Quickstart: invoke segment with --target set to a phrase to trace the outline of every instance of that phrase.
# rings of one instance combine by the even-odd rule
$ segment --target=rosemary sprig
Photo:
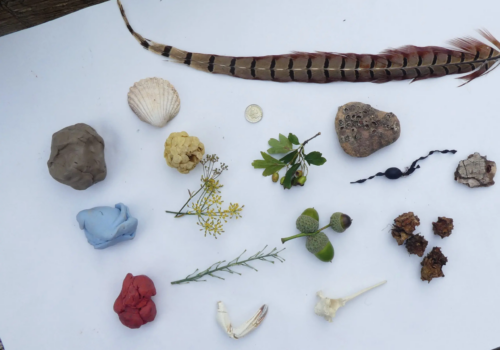
[[[267,244],[262,250],[251,256],[248,259],[239,261],[241,257],[246,251],[246,250],[236,258],[224,265],[220,265],[226,262],[225,260],[214,263],[208,268],[200,272],[197,268],[193,273],[189,275],[184,279],[172,282],[170,284],[182,284],[192,282],[203,282],[207,280],[200,280],[204,276],[208,276],[224,280],[225,279],[213,273],[218,272],[228,272],[228,273],[241,275],[241,273],[233,270],[232,267],[237,266],[243,266],[258,271],[257,269],[247,263],[258,260],[269,262],[274,264],[274,260],[269,260],[267,259],[272,258],[282,262],[286,260],[278,255],[283,249],[278,251],[277,248],[273,248],[269,253],[263,253],[267,247]]]

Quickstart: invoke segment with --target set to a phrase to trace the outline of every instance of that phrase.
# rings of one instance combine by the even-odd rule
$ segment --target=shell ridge
[[[147,78],[137,82],[129,89],[128,98],[129,105],[138,118],[145,122],[157,127],[163,127],[180,112],[180,101],[179,96],[174,86],[167,80],[159,78]]]

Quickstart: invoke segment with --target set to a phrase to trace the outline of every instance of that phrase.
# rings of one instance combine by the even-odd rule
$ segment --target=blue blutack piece
[[[114,207],[97,207],[79,212],[77,215],[77,220],[81,229],[83,229],[89,243],[97,249],[103,249],[111,246],[123,241],[134,239],[138,223],[138,219],[130,217],[128,207],[121,203],[117,203]]]

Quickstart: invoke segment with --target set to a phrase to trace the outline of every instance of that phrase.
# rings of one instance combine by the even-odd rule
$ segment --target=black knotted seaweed
[[[458,151],[454,150],[445,150],[441,151],[437,150],[432,151],[426,156],[421,157],[414,161],[408,169],[404,172],[397,168],[393,167],[389,168],[384,172],[380,172],[366,179],[362,179],[351,183],[351,184],[358,183],[362,183],[375,177],[380,176],[384,176],[389,179],[394,180],[404,176],[408,176],[412,174],[416,169],[420,168],[420,165],[417,165],[417,162],[426,158],[435,153],[444,153],[442,154],[450,153],[454,154]]]

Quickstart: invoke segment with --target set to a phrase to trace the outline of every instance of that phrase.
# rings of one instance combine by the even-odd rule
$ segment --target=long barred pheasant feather
[[[205,72],[227,75],[245,79],[287,82],[329,83],[339,81],[384,83],[390,81],[410,79],[414,81],[463,73],[471,73],[458,78],[466,80],[461,86],[493,70],[500,62],[500,42],[487,31],[483,30],[479,31],[481,35],[496,47],[489,46],[478,40],[470,37],[452,40],[451,43],[456,49],[431,46],[425,47],[407,46],[397,49],[389,49],[377,55],[346,53],[347,54],[322,52],[311,53],[295,52],[291,54],[262,56],[258,57],[237,57],[187,52],[171,46],[160,44],[145,38],[133,30],[129,23],[120,0],[117,0],[123,18],[129,31],[139,42],[147,50]]]

